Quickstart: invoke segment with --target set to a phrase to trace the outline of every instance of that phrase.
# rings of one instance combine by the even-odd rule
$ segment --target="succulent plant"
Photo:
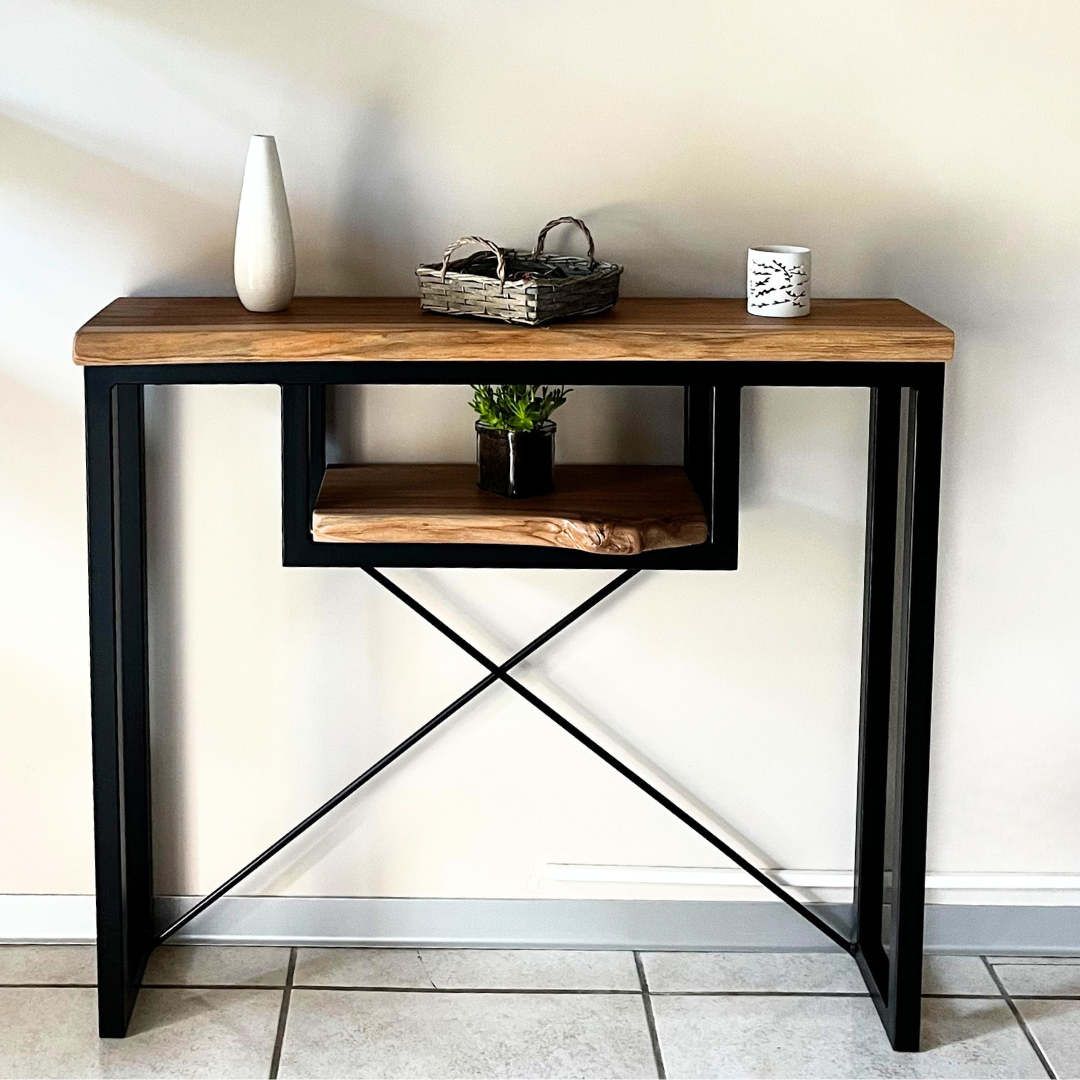
[[[481,423],[494,430],[522,432],[534,431],[549,418],[552,412],[563,404],[571,390],[565,387],[548,388],[547,386],[503,384],[499,385],[482,384],[470,386],[475,393],[469,405],[478,413]]]

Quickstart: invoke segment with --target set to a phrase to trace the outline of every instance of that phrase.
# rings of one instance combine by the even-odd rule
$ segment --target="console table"
[[[282,314],[248,313],[234,297],[117,299],[77,332],[73,357],[85,370],[99,1023],[102,1037],[123,1037],[151,951],[493,683],[507,685],[693,829],[857,960],[894,1049],[919,1049],[926,828],[944,370],[953,352],[952,331],[898,300],[815,300],[810,316],[786,321],[749,316],[741,299],[625,299],[605,315],[535,328],[423,314],[414,298],[299,298]],[[738,562],[739,404],[743,386],[867,386],[870,390],[869,443],[853,933],[849,939],[513,677],[512,668],[636,574],[649,569],[735,570]],[[150,809],[143,387],[149,384],[276,384],[282,392],[282,565],[355,567],[371,576],[485,667],[487,675],[167,928],[154,926]],[[552,495],[517,503],[476,492],[463,467],[363,463],[326,466],[326,387],[338,384],[479,382],[684,386],[683,468],[564,466]],[[496,664],[379,571],[386,566],[619,568],[622,573],[508,660]]]

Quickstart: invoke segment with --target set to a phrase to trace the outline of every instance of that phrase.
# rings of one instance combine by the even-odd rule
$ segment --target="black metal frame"
[[[282,386],[283,566],[412,567],[472,567],[625,568],[629,565],[659,569],[736,569],[738,551],[738,505],[740,418],[740,386],[686,385],[684,389],[684,467],[702,503],[709,528],[705,544],[643,553],[629,560],[626,556],[593,554],[563,549],[516,545],[388,543],[343,544],[314,542],[311,533],[312,513],[326,466],[326,384]]]
[[[90,582],[90,610],[100,1034],[123,1037],[150,952],[496,681],[508,686],[695,831],[857,960],[895,1050],[919,1049],[925,852],[944,365],[936,363],[786,362],[301,362],[88,367],[85,371]],[[513,677],[511,669],[644,569],[734,569],[737,561],[740,389],[752,385],[859,386],[871,389],[862,677],[853,937],[846,937]],[[192,383],[276,384],[282,387],[283,565],[358,566],[487,669],[488,674],[166,929],[154,929],[150,813],[143,386]],[[325,467],[325,386],[351,383],[465,383],[473,381],[685,386],[684,464],[710,521],[707,544],[625,558],[513,546],[316,544],[310,537],[310,516]],[[376,566],[620,567],[624,572],[502,664],[496,664],[378,570]]]

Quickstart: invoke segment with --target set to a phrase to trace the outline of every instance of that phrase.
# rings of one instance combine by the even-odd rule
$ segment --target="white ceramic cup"
[[[810,313],[811,253],[809,248],[794,246],[761,246],[748,249],[747,270],[747,311],[753,315],[784,318],[805,316]]]

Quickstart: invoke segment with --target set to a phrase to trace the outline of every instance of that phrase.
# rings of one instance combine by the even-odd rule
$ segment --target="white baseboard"
[[[679,886],[684,899],[775,901],[774,897],[737,867],[693,867],[550,863],[545,868],[545,879],[552,881],[586,883],[598,885],[656,885]],[[956,904],[1080,906],[1080,874],[969,873],[928,873],[926,877],[927,904]],[[806,898],[828,903],[851,903],[854,883],[853,871],[776,869],[766,871],[778,883],[793,889]]]
[[[567,948],[677,950],[755,950],[813,951],[836,948],[799,916],[783,904],[739,901],[688,901],[525,899],[516,900],[322,897],[229,897],[222,899],[174,938],[179,943],[511,948]],[[1080,954],[1080,906],[928,904],[926,911],[926,946],[929,951],[972,953]],[[94,898],[90,896],[0,896],[0,942],[88,942],[94,940]],[[159,925],[167,925],[196,901],[197,897],[161,897],[155,902]],[[844,933],[850,932],[851,905],[819,904],[814,909]]]
[[[48,895],[0,894],[0,942],[59,942],[70,943],[93,942],[96,938],[95,896],[91,895]]]

